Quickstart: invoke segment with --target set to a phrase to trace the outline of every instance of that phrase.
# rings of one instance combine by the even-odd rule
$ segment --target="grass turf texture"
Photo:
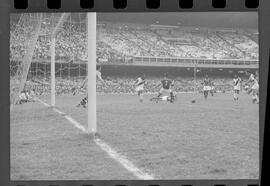
[[[251,96],[241,93],[239,101],[233,101],[232,95],[220,93],[210,96],[208,100],[204,100],[203,94],[196,95],[196,103],[191,103],[194,95],[185,93],[177,95],[176,103],[162,102],[157,103],[148,101],[152,96],[146,95],[143,103],[139,102],[138,97],[134,95],[97,95],[97,128],[99,136],[120,153],[124,155],[139,168],[154,175],[156,179],[257,179],[259,174],[259,111],[258,104],[251,104]],[[103,151],[86,135],[72,125],[65,119],[50,108],[45,107],[39,102],[16,105],[11,112],[10,126],[11,180],[85,180],[108,179],[137,179],[134,175],[122,167],[119,163],[112,159]],[[77,121],[87,127],[87,109],[75,107],[84,95],[65,95],[56,97],[56,104],[60,110],[70,115]],[[44,101],[49,102],[49,97],[40,97]]]

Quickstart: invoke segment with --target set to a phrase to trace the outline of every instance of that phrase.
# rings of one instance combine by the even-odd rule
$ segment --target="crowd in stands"
[[[170,30],[162,29],[154,29],[146,25],[140,26],[128,23],[110,23],[106,22],[101,26],[97,26],[97,54],[98,62],[127,62],[133,56],[168,57],[194,58],[217,59],[258,59],[258,44],[253,38],[257,36],[252,35],[244,30],[236,30],[229,31],[207,28],[194,28],[182,27]],[[87,61],[87,35],[85,22],[65,22],[62,29],[58,33],[56,39],[56,58],[65,62]],[[12,59],[20,59],[25,55],[26,51],[25,43],[27,38],[26,36],[30,36],[33,29],[32,25],[27,25],[18,29],[14,24],[10,31],[10,54]],[[46,26],[42,25],[40,33],[43,33],[38,38],[33,58],[40,60],[50,60],[50,39],[49,30]]]

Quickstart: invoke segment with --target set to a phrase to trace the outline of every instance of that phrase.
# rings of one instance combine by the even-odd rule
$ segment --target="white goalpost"
[[[96,13],[87,13],[87,43],[88,63],[88,68],[87,66],[88,72],[88,122],[88,132],[92,134],[95,134],[97,129],[96,128],[96,121],[97,123],[96,114]]]
[[[51,39],[51,106],[54,107],[55,105],[55,87],[56,89],[55,84],[55,37],[54,35]]]
[[[97,129],[96,128],[96,73],[96,13],[90,12],[92,13],[87,13],[86,17],[87,21],[86,23],[87,25],[86,29],[87,33],[87,76],[88,84],[87,88],[88,104],[88,113],[87,111],[88,117],[88,133],[91,134],[95,134]],[[57,33],[62,26],[63,22],[66,20],[69,15],[68,13],[63,13],[53,33],[52,32],[51,43],[51,97],[51,105],[52,107],[56,106],[55,99],[56,90],[55,79],[55,55],[56,37]]]

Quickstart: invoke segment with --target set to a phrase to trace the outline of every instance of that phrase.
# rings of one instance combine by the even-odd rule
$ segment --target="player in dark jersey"
[[[174,85],[173,81],[168,78],[168,73],[166,73],[164,74],[164,78],[165,79],[161,80],[162,87],[159,92],[157,97],[159,98],[162,94],[163,93],[165,92],[170,94],[170,102],[172,103],[174,99],[174,95],[172,89],[172,88]]]
[[[205,75],[205,79],[203,81],[203,86],[204,98],[207,99],[208,98],[208,94],[211,89],[211,82],[208,76],[209,75]]]

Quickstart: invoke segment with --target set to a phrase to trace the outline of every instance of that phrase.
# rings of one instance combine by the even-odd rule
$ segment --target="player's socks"
[[[253,105],[256,101],[256,98],[253,94],[252,99],[252,100]]]
[[[159,97],[163,94],[160,93],[159,92],[157,97]]]
[[[256,103],[259,103],[259,98],[256,94],[255,97]]]
[[[207,92],[207,91],[204,91],[204,98],[207,99],[207,95],[208,97]]]
[[[235,101],[236,99],[237,101],[237,96],[235,92],[233,96]]]
[[[174,97],[173,99],[173,94],[174,93],[170,92],[170,97],[171,97],[170,101],[172,104]]]

